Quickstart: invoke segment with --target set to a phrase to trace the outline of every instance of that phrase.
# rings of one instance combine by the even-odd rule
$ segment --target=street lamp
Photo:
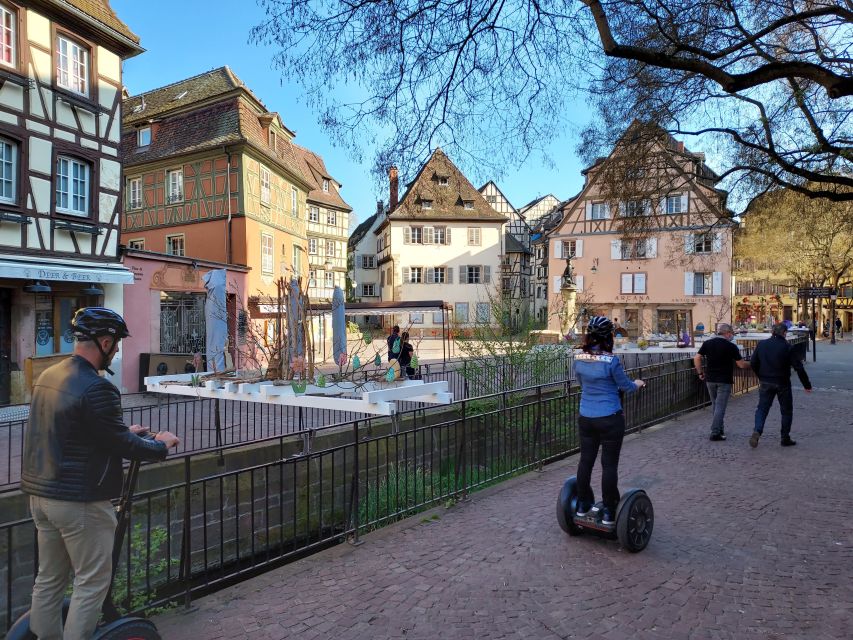
[[[833,291],[834,292],[830,295],[831,305],[831,322],[830,331],[831,339],[830,344],[836,344],[836,328],[835,324],[836,316],[836,310],[837,292]]]

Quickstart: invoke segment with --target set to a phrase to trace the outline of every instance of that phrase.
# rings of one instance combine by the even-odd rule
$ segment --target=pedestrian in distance
[[[620,497],[618,486],[618,464],[625,431],[625,421],[619,392],[632,393],[646,384],[641,380],[632,381],[626,374],[619,357],[613,354],[614,334],[614,324],[605,316],[595,316],[589,321],[581,353],[574,358],[574,374],[581,386],[581,397],[578,424],[580,439],[580,458],[577,471],[578,507],[577,515],[583,517],[592,509],[594,496],[590,485],[592,471],[599,449],[601,449],[602,478],[603,524],[612,525]]]
[[[130,335],[122,316],[107,308],[91,307],[76,311],[70,327],[76,340],[73,355],[43,371],[34,386],[23,452],[21,490],[29,496],[31,512],[37,531],[39,565],[33,589],[30,623],[32,632],[42,640],[87,639],[92,637],[111,582],[113,543],[117,519],[111,500],[120,495],[123,478],[122,459],[161,461],[180,440],[173,434],[164,430],[151,439],[141,437],[148,429],[140,425],[126,426],[123,422],[120,391],[98,371],[106,371],[119,350],[119,341]],[[62,604],[70,574],[74,576],[69,610],[63,629]]]
[[[401,336],[401,349],[398,360],[401,368],[405,371],[406,376],[410,378],[415,375],[415,370],[411,365],[412,359],[414,352],[414,348],[410,341],[409,334],[408,332],[403,332]]]
[[[843,338],[843,324],[840,318],[836,317],[834,325],[835,325],[835,332],[837,337]]]
[[[704,342],[693,359],[695,369],[700,379],[706,383],[712,406],[712,419],[710,441],[726,441],[724,421],[727,404],[730,398],[733,384],[733,368],[749,369],[750,365],[743,359],[739,349],[732,341],[734,334],[732,326],[726,323],[720,323],[717,327],[716,336]]]
[[[756,448],[763,431],[766,419],[774,399],[778,399],[781,416],[781,446],[792,446],[797,444],[790,436],[793,417],[793,402],[791,382],[791,367],[795,370],[806,392],[811,392],[812,386],[801,359],[786,339],[787,327],[783,322],[773,326],[771,337],[758,343],[750,360],[751,366],[759,380],[759,399],[755,414],[755,426],[749,442],[751,447]]]
[[[387,343],[388,361],[399,359],[401,348],[400,328],[398,325],[394,325],[390,334],[387,339]]]

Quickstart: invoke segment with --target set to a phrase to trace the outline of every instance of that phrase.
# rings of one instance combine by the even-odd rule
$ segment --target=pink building
[[[124,256],[124,266],[133,273],[134,282],[124,286],[124,314],[132,336],[122,341],[122,391],[130,393],[144,391],[142,380],[145,375],[156,375],[158,365],[165,364],[168,373],[183,373],[194,352],[204,350],[206,327],[204,309],[206,294],[203,277],[210,270],[227,268],[227,320],[233,359],[237,357],[233,347],[239,344],[247,306],[247,267],[139,250],[127,249]]]
[[[630,337],[654,334],[681,335],[699,330],[712,331],[717,323],[731,321],[731,279],[732,233],[735,225],[725,207],[725,193],[714,188],[719,178],[704,162],[704,155],[688,151],[682,144],[658,129],[654,152],[657,174],[625,164],[631,143],[620,142],[615,152],[584,171],[586,182],[580,194],[563,205],[563,219],[548,236],[549,272],[549,329],[559,330],[564,303],[561,296],[561,276],[571,255],[578,292],[578,308],[589,315],[602,314],[615,318]],[[611,164],[621,163],[621,178],[614,189],[613,176],[618,174]],[[578,327],[584,321],[578,316]]]

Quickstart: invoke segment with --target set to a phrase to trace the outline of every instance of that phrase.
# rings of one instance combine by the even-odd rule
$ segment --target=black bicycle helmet
[[[101,307],[88,307],[77,310],[70,324],[73,335],[80,341],[89,340],[104,336],[111,336],[117,339],[122,339],[130,336],[128,328],[123,318],[113,310]]]
[[[614,331],[614,324],[605,316],[595,316],[590,319],[587,328],[587,333],[591,335],[603,336],[604,337],[608,336]]]

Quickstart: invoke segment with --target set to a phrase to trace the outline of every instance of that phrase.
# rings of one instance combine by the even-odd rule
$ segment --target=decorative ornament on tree
[[[363,341],[365,345],[369,345],[372,343],[373,337],[371,333],[369,332],[364,332],[362,335],[362,341]]]
[[[378,367],[381,366],[382,362],[381,357],[379,353],[378,352],[375,356],[374,361],[374,365]]]
[[[393,350],[396,354],[401,352],[401,339],[397,338],[393,344]]]
[[[338,364],[341,368],[347,364],[347,354],[345,353],[341,353],[338,359]]]
[[[317,379],[317,386],[321,388],[322,388],[326,387],[327,381],[325,374],[320,374]]]
[[[417,355],[412,355],[410,365],[413,369],[418,367],[418,359]]]
[[[392,366],[391,368],[389,368],[385,375],[385,380],[388,382],[392,382],[395,380],[396,376],[395,370]]]
[[[291,384],[294,393],[298,394],[302,394],[306,392],[307,386],[307,380],[294,380]]]
[[[360,368],[361,366],[360,357],[357,355],[353,357],[352,365],[354,370]]]

